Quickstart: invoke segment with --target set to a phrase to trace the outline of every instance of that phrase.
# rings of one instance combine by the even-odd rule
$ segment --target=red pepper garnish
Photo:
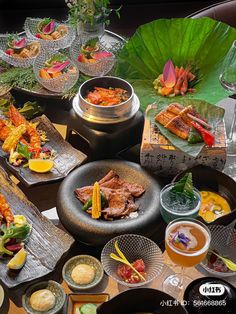
[[[40,33],[38,33],[34,36],[37,38],[41,39],[42,37]]]
[[[29,151],[30,152],[32,153],[34,159],[35,159],[39,158],[41,150],[42,149],[38,149],[30,148]]]
[[[194,121],[191,121],[191,125],[200,133],[205,143],[210,147],[212,147],[213,146],[215,141],[215,137],[214,137],[213,133],[212,133],[201,126],[201,125]]]

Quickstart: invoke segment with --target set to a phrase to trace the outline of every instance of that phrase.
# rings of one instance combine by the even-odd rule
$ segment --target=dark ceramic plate
[[[56,157],[54,161],[54,167],[50,172],[46,173],[38,173],[32,172],[29,168],[25,167],[16,167],[12,165],[7,161],[7,157],[5,151],[4,153],[0,147],[0,156],[4,157],[7,166],[12,173],[18,177],[18,179],[29,187],[35,185],[56,181],[65,177],[74,168],[82,163],[86,160],[86,155],[79,151],[75,149],[67,142],[63,138],[50,121],[45,115],[44,115],[33,120],[33,122],[39,122],[38,129],[46,132],[49,141],[43,146],[56,151]]]
[[[171,296],[161,291],[153,289],[147,288],[141,288],[137,289],[132,289],[124,292],[113,298],[109,301],[102,304],[97,310],[97,314],[105,314],[109,313],[116,314],[136,314],[140,313],[155,314],[187,314],[186,310]],[[169,306],[165,305],[168,301]]]
[[[137,233],[148,237],[155,233],[158,228],[159,222],[161,218],[159,210],[159,197],[161,186],[150,174],[139,165],[131,162],[114,160],[106,160],[100,161],[92,162],[82,166],[71,173],[62,183],[59,190],[57,200],[57,210],[61,221],[65,228],[80,241],[92,245],[103,245],[117,235],[128,233]],[[76,197],[74,193],[76,188],[92,184],[100,179],[108,173],[111,169],[115,170],[120,177],[128,181],[140,184],[145,188],[146,192],[139,198],[134,201],[139,205],[138,218],[125,218],[112,221],[96,220],[92,219],[87,213],[81,210],[83,205]]]
[[[223,197],[228,201],[231,208],[232,212],[226,215],[219,218],[210,224],[216,224],[227,225],[231,223],[236,217],[236,182],[231,178],[225,174],[219,171],[206,166],[199,165],[188,169],[182,172],[175,177],[173,181],[178,181],[184,174],[188,172],[192,172],[193,178],[193,183],[195,187],[199,190],[210,190],[219,194]],[[202,219],[200,216],[199,218],[201,221]]]
[[[27,257],[26,263],[20,271],[15,273],[9,272],[6,265],[10,258],[1,259],[0,266],[0,279],[9,289],[22,283],[30,281],[37,278],[40,278],[53,271],[56,265],[61,258],[70,248],[74,241],[72,237],[60,229],[56,227],[46,218],[38,210],[26,197],[23,193],[9,178],[4,170],[0,166],[0,193],[4,195],[14,214],[24,215],[32,226],[32,230],[28,242],[26,243]]]
[[[186,308],[189,314],[209,314],[226,313],[230,314],[235,312],[236,300],[236,288],[225,280],[219,279],[215,277],[205,277],[203,278],[199,278],[191,282],[186,289],[184,293],[184,299],[186,302]],[[208,285],[208,290],[210,284],[219,284],[223,286],[224,291],[222,295],[214,296],[206,295],[202,295],[198,289],[204,284]]]

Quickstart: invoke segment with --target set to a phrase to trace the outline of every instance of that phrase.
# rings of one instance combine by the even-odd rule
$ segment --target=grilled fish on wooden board
[[[190,106],[185,107],[182,105],[178,103],[171,103],[155,117],[155,120],[160,123],[166,128],[181,138],[185,140],[187,140],[189,135],[191,124],[192,119],[187,114],[196,115],[196,113],[194,109]]]

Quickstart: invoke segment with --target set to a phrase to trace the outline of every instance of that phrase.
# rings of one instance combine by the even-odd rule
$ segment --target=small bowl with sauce
[[[69,287],[74,290],[85,290],[93,288],[100,283],[103,277],[104,273],[102,265],[99,260],[92,256],[88,255],[80,255],[73,257],[66,262],[63,268],[62,273],[63,278],[66,282]]]
[[[67,314],[76,314],[87,313],[96,314],[97,312],[96,310],[98,306],[105,302],[109,301],[109,295],[105,293],[100,293],[102,294],[69,294],[68,297],[68,303]]]

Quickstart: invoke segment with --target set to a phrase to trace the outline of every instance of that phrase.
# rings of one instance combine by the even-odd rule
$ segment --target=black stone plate
[[[0,265],[0,279],[8,288],[12,288],[18,285],[35,279],[40,278],[53,271],[55,267],[61,258],[70,248],[74,241],[72,237],[60,229],[53,225],[53,223],[43,216],[39,211],[26,197],[23,193],[9,178],[5,171],[0,166],[0,193],[4,195],[14,214],[24,215],[32,226],[32,230],[28,242],[26,243],[27,257],[24,267],[18,272],[10,272],[6,265],[10,258],[1,258]]]
[[[37,129],[45,131],[49,140],[44,146],[56,151],[56,157],[54,161],[54,165],[53,169],[49,172],[40,174],[40,173],[33,172],[27,167],[16,167],[12,165],[8,162],[8,156],[0,147],[0,156],[4,158],[6,165],[11,172],[16,175],[18,179],[28,187],[40,184],[56,181],[63,178],[68,175],[69,172],[81,164],[86,160],[87,156],[74,148],[67,142],[63,138],[50,121],[45,115],[42,115],[31,122],[39,122]]]
[[[148,237],[154,234],[157,229],[161,219],[159,209],[160,206],[159,199],[161,184],[145,170],[139,165],[131,162],[114,160],[106,160],[88,163],[82,166],[71,173],[62,183],[59,190],[57,200],[57,210],[61,221],[65,228],[80,241],[93,246],[103,245],[112,238],[118,235],[128,233],[137,233]],[[74,193],[76,188],[92,184],[100,179],[112,169],[115,170],[120,177],[130,182],[141,184],[145,188],[146,192],[134,201],[139,205],[138,218],[129,218],[119,219],[111,221],[97,220],[92,219],[89,214],[81,210],[83,205],[76,197]]]
[[[155,289],[147,288],[139,288],[137,289],[131,289],[122,293],[108,301],[99,306],[97,310],[97,314],[105,314],[109,313],[116,314],[129,314],[133,313],[139,314],[143,313],[152,314],[187,314],[187,311],[182,307],[180,303],[171,296],[161,291]]]

